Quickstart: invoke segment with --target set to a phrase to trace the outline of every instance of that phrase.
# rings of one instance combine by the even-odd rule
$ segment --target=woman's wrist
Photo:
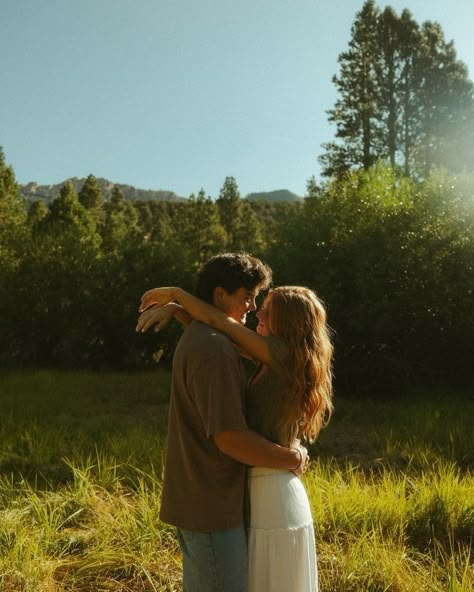
[[[296,472],[301,470],[303,465],[304,460],[303,459],[303,455],[300,449],[298,448],[293,448],[293,450],[297,453],[298,459],[298,465],[297,463],[296,467],[292,468],[291,471]]]
[[[182,295],[183,291],[181,288],[177,287],[171,287],[170,290],[170,300],[173,301],[177,302],[181,304]]]

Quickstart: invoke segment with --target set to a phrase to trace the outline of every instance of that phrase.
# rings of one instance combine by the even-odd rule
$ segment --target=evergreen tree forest
[[[207,258],[222,251],[248,251],[266,261],[274,270],[274,285],[299,284],[313,288],[325,301],[334,335],[336,385],[348,393],[375,392],[382,396],[419,385],[448,384],[465,389],[470,383],[474,329],[474,94],[467,72],[437,23],[416,23],[407,10],[398,16],[389,6],[383,10],[368,0],[354,19],[349,49],[339,56],[340,72],[333,77],[339,98],[328,116],[336,126],[335,141],[325,144],[322,159],[324,183],[309,179],[305,199],[298,203],[254,201],[241,198],[236,178],[227,177],[216,200],[202,190],[183,201],[128,201],[117,187],[106,201],[91,174],[77,193],[69,181],[49,205],[41,201],[28,204],[21,198],[14,171],[0,150],[0,365],[7,368],[45,367],[105,370],[153,368],[168,362],[181,329],[173,323],[163,333],[135,334],[139,298],[145,290],[157,285],[178,285],[193,291],[195,273]]]

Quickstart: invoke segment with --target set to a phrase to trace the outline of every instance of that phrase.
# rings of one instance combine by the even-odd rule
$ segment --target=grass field
[[[0,592],[107,591],[180,591],[180,558],[173,529],[158,520],[170,375],[167,371],[143,374],[75,374],[44,372],[0,373]],[[317,542],[321,592],[425,592],[465,592],[474,590],[474,478],[472,471],[474,459],[474,399],[445,391],[441,393],[415,393],[392,402],[336,397],[336,415],[311,450],[313,460],[304,480],[312,505]]]

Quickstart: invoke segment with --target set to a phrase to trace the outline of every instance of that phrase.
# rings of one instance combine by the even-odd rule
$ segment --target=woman
[[[246,414],[248,426],[272,441],[290,447],[299,437],[313,442],[332,413],[332,378],[331,367],[333,351],[324,307],[314,292],[304,287],[286,286],[271,290],[257,314],[258,324],[256,333],[229,317],[223,312],[178,288],[159,288],[146,292],[142,298],[140,312],[155,304],[164,307],[147,311],[140,319],[137,329],[143,331],[157,322],[160,329],[172,315],[186,324],[192,319],[199,320],[226,334],[240,348],[259,363],[248,385],[246,397]],[[316,556],[313,526],[308,499],[301,481],[291,472],[261,468],[251,468],[249,472],[250,514],[248,533],[249,579],[249,592],[278,591],[312,592],[317,590]]]

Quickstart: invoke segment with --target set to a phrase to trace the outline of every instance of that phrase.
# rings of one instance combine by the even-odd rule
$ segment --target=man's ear
[[[221,305],[225,296],[226,292],[224,288],[220,286],[217,286],[214,290],[213,297],[213,301],[214,305],[218,306]]]

